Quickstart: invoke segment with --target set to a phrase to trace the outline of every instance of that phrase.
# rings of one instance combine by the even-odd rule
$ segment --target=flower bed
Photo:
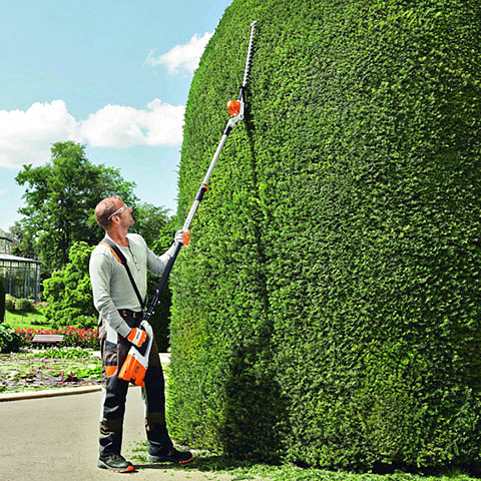
[[[86,385],[99,384],[102,378],[102,370],[101,361],[96,353],[90,349],[67,347],[53,348],[6,354],[0,354],[0,393],[6,393],[53,388],[68,387],[74,387]]]
[[[98,334],[97,329],[91,328],[85,328],[68,327],[60,329],[42,329],[20,328],[16,329],[16,333],[20,335],[24,346],[31,347],[33,337],[37,334],[53,334],[64,335],[63,345],[66,346],[99,349]]]

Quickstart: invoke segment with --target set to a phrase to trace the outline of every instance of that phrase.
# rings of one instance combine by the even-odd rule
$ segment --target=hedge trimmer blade
[[[257,21],[253,21],[251,24],[250,36],[246,61],[243,80],[242,84],[241,89],[245,89],[247,85],[249,78],[251,68],[252,64],[253,53],[254,43],[255,30]],[[241,93],[242,96],[242,90]]]
[[[238,98],[237,100],[229,100],[227,104],[227,109],[229,116],[238,120],[243,120],[244,116],[244,92],[247,86],[249,80],[252,63],[254,46],[254,40],[256,24],[254,20],[251,24],[249,41],[245,65],[243,78]]]

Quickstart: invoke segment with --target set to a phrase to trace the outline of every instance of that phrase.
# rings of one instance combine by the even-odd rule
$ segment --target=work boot
[[[135,471],[135,467],[128,461],[124,457],[119,454],[112,454],[104,456],[100,456],[98,460],[97,467],[102,469],[106,469],[117,472],[122,473],[127,473]]]
[[[149,458],[151,462],[170,462],[177,463],[183,465],[187,464],[193,460],[193,456],[191,452],[187,451],[179,451],[173,447],[169,449],[164,451],[157,451],[149,450]]]

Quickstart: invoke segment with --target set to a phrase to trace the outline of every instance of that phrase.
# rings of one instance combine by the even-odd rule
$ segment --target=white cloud
[[[151,66],[162,65],[166,66],[169,73],[178,73],[183,71],[189,73],[193,73],[199,64],[200,58],[208,42],[214,33],[211,32],[207,32],[200,36],[195,33],[188,43],[175,46],[167,52],[156,57],[154,50],[150,51],[145,62]]]
[[[0,166],[15,167],[22,163],[40,164],[49,158],[50,144],[62,140],[78,140],[78,124],[74,117],[69,113],[64,102],[60,100],[56,100],[49,103],[35,103],[25,111],[19,110],[6,111],[0,109]]]
[[[108,105],[88,117],[86,121],[82,123],[80,131],[82,137],[92,146],[105,147],[126,147],[136,145],[179,145],[182,140],[182,125],[185,106],[175,106],[163,103],[159,99],[155,99],[147,105],[147,109],[141,110],[126,106],[114,105]]]
[[[159,99],[155,99],[143,109],[119,105],[108,105],[92,114],[84,121],[78,121],[68,110],[64,100],[55,100],[49,103],[35,103],[26,110],[0,111],[0,167],[18,167],[25,163],[40,164],[49,159],[51,144],[59,141],[72,140],[96,147],[108,147],[121,148],[139,145],[179,145],[182,140],[182,126],[185,107],[162,103]]]

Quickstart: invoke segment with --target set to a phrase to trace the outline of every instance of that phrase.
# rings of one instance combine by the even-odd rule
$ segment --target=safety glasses
[[[121,215],[125,210],[130,209],[127,205],[124,205],[122,206],[111,214],[108,218],[109,222],[111,220],[113,216],[117,215]]]

